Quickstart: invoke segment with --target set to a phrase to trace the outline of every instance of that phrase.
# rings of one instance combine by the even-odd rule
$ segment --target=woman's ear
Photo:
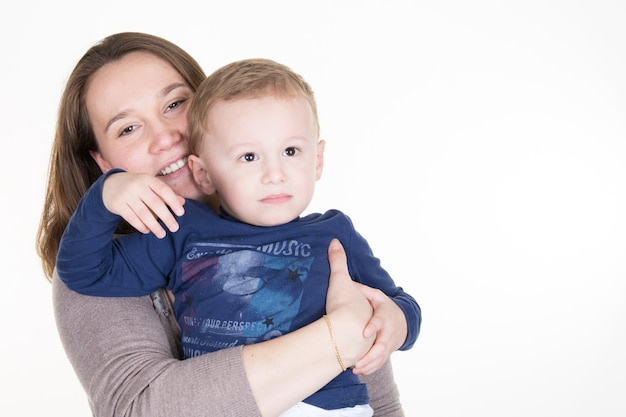
[[[198,156],[194,155],[189,155],[188,160],[188,164],[193,176],[194,180],[198,186],[205,194],[209,195],[214,194],[216,190],[212,183],[210,179],[209,174],[204,163]]]
[[[98,151],[89,151],[90,154],[103,173],[105,173],[111,169],[112,168],[110,164],[106,161]]]

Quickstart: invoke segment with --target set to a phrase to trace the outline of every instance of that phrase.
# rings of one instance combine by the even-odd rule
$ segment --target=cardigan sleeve
[[[395,381],[392,367],[392,363],[389,359],[379,370],[370,375],[366,375],[359,376],[360,381],[367,385],[368,391],[370,398],[370,405],[374,411],[374,417],[404,417],[405,415],[400,400],[398,387]]]
[[[260,416],[244,370],[241,347],[227,349],[185,360],[180,360],[171,329],[157,316],[149,296],[120,298],[108,298],[83,295],[70,290],[54,275],[53,282],[53,302],[58,332],[68,358],[85,391],[95,417],[137,417],[141,416],[168,417],[205,415]]]

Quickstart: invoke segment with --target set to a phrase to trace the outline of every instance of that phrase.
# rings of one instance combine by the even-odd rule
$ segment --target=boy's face
[[[286,223],[296,218],[306,209],[312,198],[316,181],[322,176],[324,142],[319,140],[316,121],[307,100],[302,97],[285,98],[270,96],[266,97],[217,102],[208,115],[208,133],[204,138],[200,157],[208,179],[217,192],[222,206],[228,213],[243,222],[261,226],[268,226]]]

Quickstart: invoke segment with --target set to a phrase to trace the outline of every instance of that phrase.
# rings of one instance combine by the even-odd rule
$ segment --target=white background
[[[335,207],[348,212],[400,286],[415,296],[423,310],[423,330],[413,350],[392,355],[407,416],[626,416],[626,218],[626,2],[603,0],[573,1],[401,1],[397,0],[237,1],[23,1],[4,7],[0,17],[3,172],[2,178],[3,280],[0,408],[5,415],[88,416],[85,397],[61,348],[55,328],[48,284],[42,273],[34,247],[59,96],[69,72],[88,47],[110,33],[129,30],[150,32],[174,41],[196,57],[207,73],[234,59],[266,56],[284,63],[304,75],[317,93],[323,137],[327,140],[325,170],[312,211]]]

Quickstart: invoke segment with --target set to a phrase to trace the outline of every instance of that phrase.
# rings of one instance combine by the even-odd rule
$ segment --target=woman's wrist
[[[325,319],[329,332],[330,338],[337,361],[342,371],[344,371],[347,369],[345,366],[338,348],[334,335],[332,324],[328,316],[324,314],[323,318]]]
[[[329,335],[329,345],[336,357],[337,361],[343,369],[350,368],[355,365],[357,361],[367,353],[371,347],[374,341],[374,337],[366,338],[363,335],[363,329],[367,321],[360,320],[353,314],[354,312],[347,309],[344,311],[339,310],[328,313],[324,319]]]
[[[325,319],[321,318],[310,324],[292,332],[270,340],[242,347],[242,354],[244,367],[253,395],[262,415],[278,415],[290,407],[317,391],[341,372],[331,340]],[[359,357],[352,355],[353,348],[346,348],[351,362],[343,364],[347,367],[353,365]],[[349,345],[348,341],[338,341],[337,347],[343,359],[342,344]],[[335,323],[331,321],[335,333]],[[346,327],[342,322],[341,327]]]

